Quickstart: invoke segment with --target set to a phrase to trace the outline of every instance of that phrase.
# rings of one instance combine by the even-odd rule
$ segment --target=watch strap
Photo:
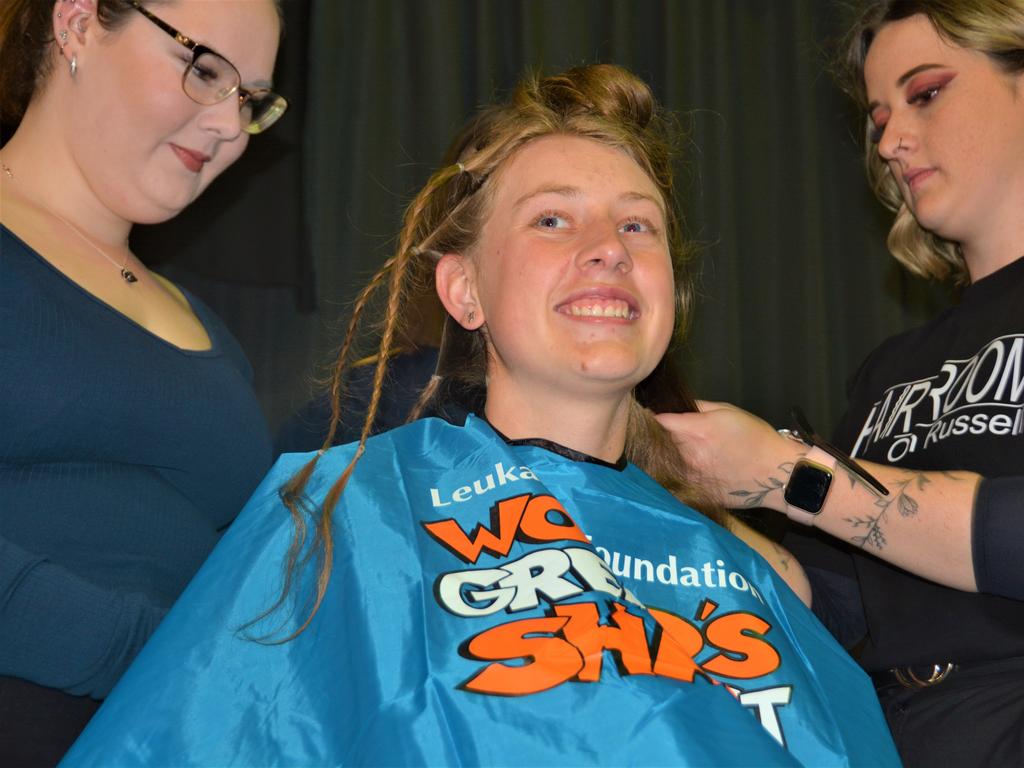
[[[794,406],[790,412],[796,426],[796,430],[778,430],[791,437],[812,446],[816,446],[833,457],[839,466],[840,464],[855,477],[859,479],[877,495],[882,496],[888,496],[889,491],[881,482],[850,456],[827,442],[816,433],[799,407]]]

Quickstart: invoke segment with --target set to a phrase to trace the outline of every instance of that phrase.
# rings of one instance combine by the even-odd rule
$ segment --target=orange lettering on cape
[[[584,662],[581,654],[574,646],[555,634],[561,630],[569,620],[563,617],[543,617],[519,620],[493,627],[472,638],[466,646],[466,652],[473,658],[480,660],[527,660],[524,664],[512,666],[499,663],[490,664],[463,684],[463,688],[479,693],[499,695],[526,695],[550,689],[573,678],[583,668]]]
[[[624,604],[612,603],[611,624],[601,626],[597,603],[576,603],[555,606],[555,616],[517,620],[493,627],[471,638],[464,646],[463,656],[493,662],[462,684],[462,688],[479,693],[498,695],[525,695],[539,692],[569,681],[594,682],[600,680],[604,650],[616,653],[623,674],[652,674],[652,662],[643,619],[629,612]],[[675,664],[681,668],[684,664],[676,658]],[[696,665],[691,658],[689,666],[695,669]],[[685,679],[677,670],[675,677]],[[519,662],[512,665],[500,662]]]
[[[697,676],[718,684],[710,675],[751,680],[771,673],[779,667],[781,659],[775,648],[762,637],[772,626],[759,617],[749,613],[730,613],[714,619],[702,632],[676,614],[649,608],[659,627],[656,647],[651,648],[643,619],[629,612],[625,605],[613,601],[609,623],[602,624],[597,603],[589,602],[556,605],[553,616],[517,620],[489,628],[465,642],[463,655],[474,660],[493,661],[460,686],[473,692],[496,695],[525,695],[547,690],[569,681],[596,682],[601,679],[604,651],[614,652],[622,675],[655,675],[692,683]],[[695,660],[705,646],[705,642],[719,651],[701,665]]]
[[[693,682],[695,675],[700,674],[703,678],[707,677],[695,660],[704,646],[704,640],[699,630],[688,622],[674,614],[652,608],[648,610],[658,623],[661,630],[653,671],[656,675],[673,678],[687,682]]]
[[[615,651],[624,671],[629,674],[651,674],[651,661],[643,619],[630,613],[620,604],[614,602],[611,620],[615,625],[601,625],[596,605],[592,603],[560,604],[554,609],[557,616],[567,616],[569,620],[562,630],[563,636],[581,652],[585,661],[583,668],[577,675],[577,679],[584,682],[593,682],[600,679],[604,650]]]
[[[523,515],[520,527],[524,540],[532,542],[546,542],[570,540],[588,543],[586,535],[572,519],[559,501],[550,495],[540,495],[531,499]],[[562,522],[556,523],[551,521],[549,517],[550,512],[557,512]]]
[[[484,550],[496,557],[507,557],[516,539],[533,543],[539,542],[572,540],[587,543],[586,536],[557,500],[548,494],[533,497],[529,494],[521,494],[498,502],[490,510],[490,527],[478,523],[470,537],[455,519],[451,518],[422,524],[425,530],[435,539],[465,562],[476,563]],[[563,522],[552,522],[548,516],[551,511],[558,512]]]
[[[717,617],[704,628],[708,643],[723,651],[702,664],[703,669],[713,674],[740,679],[751,679],[770,674],[780,666],[781,659],[776,649],[762,637],[772,626],[759,617],[749,613],[731,613]]]
[[[484,549],[496,557],[507,556],[515,539],[524,512],[531,494],[523,494],[500,501],[491,508],[491,524],[489,529],[480,524],[474,529],[473,539],[469,537],[455,519],[448,519],[422,524],[428,533],[465,562],[476,563]]]

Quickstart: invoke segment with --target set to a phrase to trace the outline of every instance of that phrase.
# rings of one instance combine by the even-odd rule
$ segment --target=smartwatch
[[[842,464],[852,477],[858,479],[880,497],[889,495],[887,488],[849,456],[823,440],[813,429],[800,409],[796,406],[790,412],[797,428],[777,430],[780,434],[811,447],[806,455],[796,462],[784,490],[787,516],[796,522],[806,525],[813,525],[825,502],[838,465]]]
[[[820,448],[812,446],[808,453],[795,463],[789,479],[784,488],[784,496],[787,516],[796,522],[811,526],[824,505],[834,477],[837,462],[835,458]]]

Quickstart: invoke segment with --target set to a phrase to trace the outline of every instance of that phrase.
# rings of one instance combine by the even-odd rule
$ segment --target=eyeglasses
[[[201,105],[211,105],[219,103],[237,93],[242,131],[251,134],[259,134],[266,130],[282,116],[289,105],[285,98],[265,88],[248,89],[241,87],[241,77],[236,67],[228,60],[208,47],[197,43],[149,11],[137,0],[129,0],[131,5],[150,21],[192,52],[192,59],[186,66],[182,79],[182,88],[189,98]]]

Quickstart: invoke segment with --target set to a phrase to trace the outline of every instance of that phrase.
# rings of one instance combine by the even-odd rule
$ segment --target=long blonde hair
[[[869,6],[849,32],[842,67],[846,89],[866,111],[867,105],[864,66],[868,51],[879,30],[886,24],[920,14],[926,16],[939,35],[952,44],[987,54],[1006,74],[1024,73],[1024,3],[1020,0],[882,0]],[[957,244],[944,239],[921,227],[902,198],[898,185],[887,164],[879,155],[877,146],[870,138],[873,128],[866,119],[865,138],[865,161],[870,186],[882,203],[897,214],[887,239],[888,248],[894,257],[914,274],[941,281],[950,280],[960,285],[970,282],[966,264]]]
[[[311,599],[305,623],[285,641],[303,631],[320,606],[330,576],[334,545],[330,518],[362,453],[378,409],[389,357],[393,356],[397,341],[411,334],[403,326],[402,307],[433,290],[435,262],[444,253],[466,253],[477,241],[489,210],[491,195],[488,179],[521,148],[538,137],[559,134],[587,137],[626,152],[647,174],[661,192],[667,213],[667,232],[677,288],[676,339],[681,339],[691,312],[692,290],[686,266],[693,252],[682,241],[681,224],[673,197],[673,125],[659,109],[646,83],[624,69],[613,65],[589,65],[548,77],[530,76],[520,82],[506,103],[486,108],[466,128],[454,155],[458,160],[434,173],[406,210],[397,248],[355,301],[352,317],[331,378],[332,421],[322,449],[330,448],[339,422],[339,404],[350,356],[372,296],[380,289],[388,291],[380,332],[372,394],[355,455],[318,507],[308,501],[304,492],[320,458],[318,453],[282,488],[281,495],[292,516],[296,530],[287,559],[283,591],[265,616],[281,606],[291,590],[296,570],[315,560],[318,571],[316,594]],[[636,388],[630,409],[625,455],[682,500],[720,522],[726,518],[687,478],[687,470],[676,448],[649,410],[695,411],[670,355],[666,355],[654,372]],[[410,418],[454,400],[479,410],[486,395],[486,343],[484,333],[469,331],[449,319],[445,324],[437,372],[424,391]],[[306,517],[311,514],[316,519],[311,538]]]

